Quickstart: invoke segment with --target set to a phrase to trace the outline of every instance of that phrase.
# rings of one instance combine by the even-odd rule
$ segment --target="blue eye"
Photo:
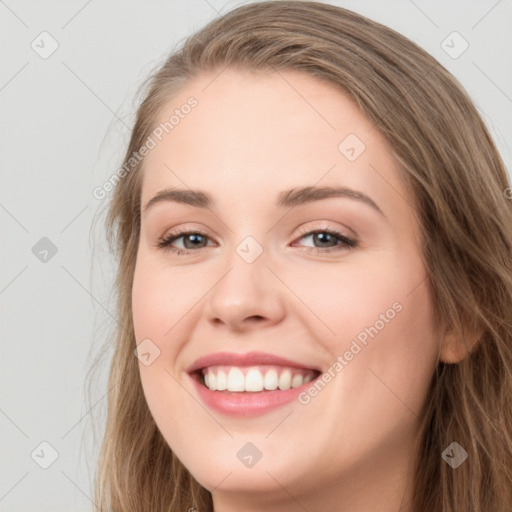
[[[307,248],[306,252],[309,254],[310,252],[319,253],[336,252],[344,250],[348,250],[357,247],[357,241],[344,235],[336,230],[326,229],[319,229],[317,230],[307,232],[305,236],[303,236],[298,240],[301,240],[312,237],[313,242],[317,242],[321,244],[330,244],[334,243],[334,245],[314,247]]]
[[[171,233],[166,237],[163,238],[158,241],[157,245],[159,248],[173,252],[179,255],[185,254],[189,254],[196,249],[183,248],[185,249],[173,247],[171,244],[175,241],[183,238],[185,242],[191,242],[193,248],[194,246],[199,249],[204,248],[197,243],[198,238],[208,239],[208,236],[204,233],[196,231],[184,231],[176,233]]]
[[[199,231],[182,231],[169,234],[165,237],[158,240],[157,247],[164,250],[172,252],[177,255],[186,255],[207,247],[203,243],[210,239],[206,234]],[[358,241],[347,237],[338,231],[329,229],[319,229],[312,231],[307,231],[297,240],[302,240],[311,237],[313,241],[322,244],[328,244],[328,246],[318,246],[306,248],[307,253],[313,252],[318,254],[349,250],[358,246]],[[184,248],[173,247],[173,243],[180,239],[183,239]],[[185,247],[188,243],[189,247]]]

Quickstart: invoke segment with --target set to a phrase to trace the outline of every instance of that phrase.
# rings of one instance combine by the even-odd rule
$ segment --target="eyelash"
[[[302,230],[299,241],[307,236],[323,233],[331,235],[338,239],[341,243],[329,248],[310,247],[306,248],[306,253],[314,252],[323,254],[344,251],[349,251],[358,247],[358,241],[347,237],[340,232],[332,229],[319,229],[315,230]],[[166,236],[159,239],[156,245],[157,248],[172,252],[179,256],[184,256],[205,248],[201,247],[198,249],[185,249],[172,247],[171,243],[187,235],[198,235],[205,238],[209,238],[206,233],[196,230],[189,230],[170,233]]]

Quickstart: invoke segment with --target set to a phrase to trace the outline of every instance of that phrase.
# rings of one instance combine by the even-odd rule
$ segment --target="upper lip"
[[[206,367],[215,365],[236,366],[274,365],[301,368],[319,371],[318,368],[312,366],[288,359],[269,353],[260,352],[252,351],[254,352],[243,353],[221,352],[214,353],[198,358],[187,370],[188,374]]]

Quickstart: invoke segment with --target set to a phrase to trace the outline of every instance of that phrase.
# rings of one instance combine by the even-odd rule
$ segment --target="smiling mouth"
[[[255,393],[273,391],[284,391],[299,387],[316,379],[322,373],[317,370],[305,369],[272,365],[238,366],[215,365],[203,368],[193,373],[202,385],[211,391],[219,391],[235,393]]]

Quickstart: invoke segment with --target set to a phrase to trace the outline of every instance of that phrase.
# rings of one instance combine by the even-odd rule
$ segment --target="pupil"
[[[191,234],[184,238],[184,242],[185,247],[187,247],[187,243],[188,241],[192,241],[192,239],[196,239],[196,241],[198,237],[202,237],[202,235],[196,234]],[[192,246],[193,247],[198,245],[199,244],[193,243]]]
[[[329,240],[325,240],[327,237],[327,239],[330,238],[331,235],[328,233],[318,233],[314,235],[317,237],[317,241],[319,237],[320,239],[320,243],[324,243],[326,241],[328,242]],[[323,238],[324,240],[321,239]]]

